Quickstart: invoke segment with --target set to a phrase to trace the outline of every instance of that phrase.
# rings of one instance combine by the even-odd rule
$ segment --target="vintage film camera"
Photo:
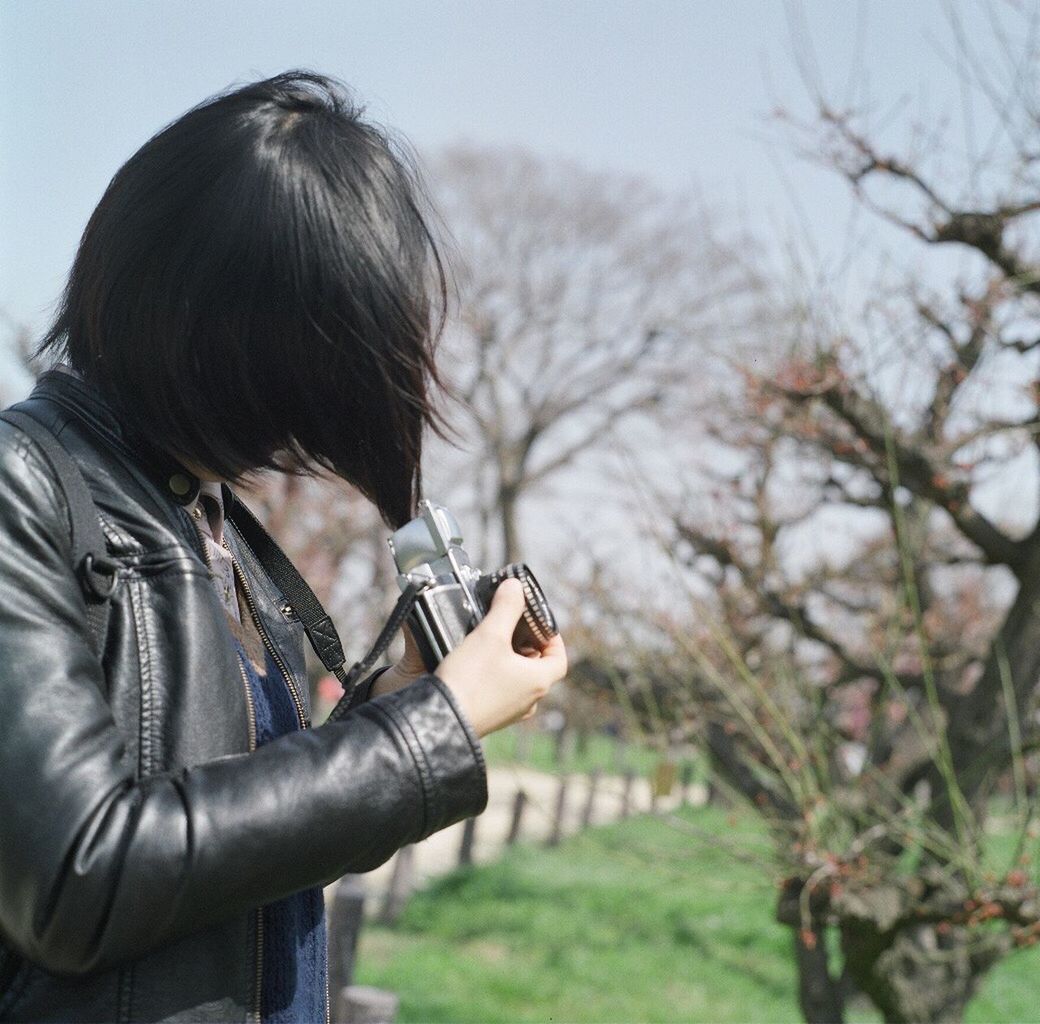
[[[396,531],[388,540],[398,571],[398,582],[402,591],[415,590],[415,600],[408,617],[408,622],[428,670],[433,671],[440,662],[485,616],[496,588],[506,578],[517,578],[524,588],[525,608],[513,636],[513,648],[519,652],[543,649],[558,632],[554,615],[536,579],[526,565],[514,562],[488,574],[472,566],[464,549],[461,531],[453,515],[443,506],[424,500],[419,503],[419,516]]]

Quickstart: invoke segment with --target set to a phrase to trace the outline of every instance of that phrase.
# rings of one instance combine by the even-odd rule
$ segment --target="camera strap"
[[[289,559],[252,512],[237,495],[232,495],[232,502],[226,502],[230,490],[225,488],[225,513],[268,574],[299,617],[313,649],[325,667],[343,683],[345,655],[336,627],[309,586]]]
[[[0,413],[0,417],[27,435],[38,445],[55,475],[59,487],[65,498],[69,518],[72,563],[86,602],[87,618],[98,656],[102,654],[105,646],[109,613],[108,600],[116,586],[118,566],[108,555],[105,538],[99,520],[99,513],[82,472],[55,434],[35,417],[20,409],[11,408]]]
[[[351,706],[351,699],[360,680],[383,655],[404,623],[414,604],[420,588],[410,583],[398,599],[391,614],[372,647],[364,659],[354,664],[345,677],[341,678],[344,688],[344,694],[329,714],[327,721],[336,721],[344,716]]]
[[[352,698],[361,679],[384,654],[413,607],[420,588],[412,584],[403,592],[372,648],[364,658],[346,670],[344,649],[334,623],[299,572],[249,508],[235,494],[227,505],[225,513],[299,617],[312,647],[326,669],[334,674],[344,688],[344,693],[328,717],[328,721],[339,720],[349,709]]]

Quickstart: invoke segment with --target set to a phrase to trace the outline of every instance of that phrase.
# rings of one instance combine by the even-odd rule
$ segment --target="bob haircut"
[[[423,428],[443,425],[429,397],[440,382],[432,355],[447,314],[444,264],[422,211],[424,199],[416,163],[381,130],[366,122],[342,83],[312,72],[292,71],[215,96],[187,112],[148,141],[116,173],[86,225],[57,314],[38,351],[66,359],[113,407],[127,431],[179,459],[232,482],[263,468],[310,475],[327,469],[350,483],[376,504],[386,522],[396,528],[412,517],[420,491]]]

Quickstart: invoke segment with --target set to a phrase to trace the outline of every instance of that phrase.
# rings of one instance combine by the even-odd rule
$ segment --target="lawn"
[[[458,871],[415,897],[394,929],[367,924],[361,940],[358,982],[395,990],[401,997],[400,1022],[697,1022],[798,1021],[789,931],[773,921],[774,888],[756,858],[768,857],[768,844],[753,819],[733,816],[712,807],[687,811],[684,820],[703,837],[692,837],[655,818],[643,817],[585,832],[553,850],[521,845],[494,866]],[[1040,1022],[1040,1007],[1034,993],[1040,949],[1013,956],[991,974],[968,1016],[968,1022]],[[869,1009],[854,1008],[852,1021],[877,1021]]]
[[[548,732],[531,730],[525,737],[517,727],[490,734],[482,742],[489,763],[495,765],[518,764],[541,771],[587,774],[595,768],[610,774],[622,774],[626,769],[643,776],[650,777],[662,759],[662,754],[645,745],[634,743],[623,743],[600,733],[591,733],[580,744],[575,734],[569,734],[562,761],[557,760],[555,738]],[[705,768],[701,760],[690,760],[690,767],[696,780],[703,780]]]

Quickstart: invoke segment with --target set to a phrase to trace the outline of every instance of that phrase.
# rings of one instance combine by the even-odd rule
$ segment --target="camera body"
[[[398,582],[402,591],[414,586],[417,591],[415,602],[408,616],[408,622],[428,670],[432,672],[443,659],[485,617],[496,588],[505,578],[518,578],[524,588],[525,608],[513,636],[513,648],[521,653],[544,648],[557,632],[555,618],[535,578],[525,564],[513,563],[488,574],[473,566],[463,546],[463,538],[457,519],[443,506],[423,499],[419,504],[419,515],[394,533],[388,541],[398,572]]]

